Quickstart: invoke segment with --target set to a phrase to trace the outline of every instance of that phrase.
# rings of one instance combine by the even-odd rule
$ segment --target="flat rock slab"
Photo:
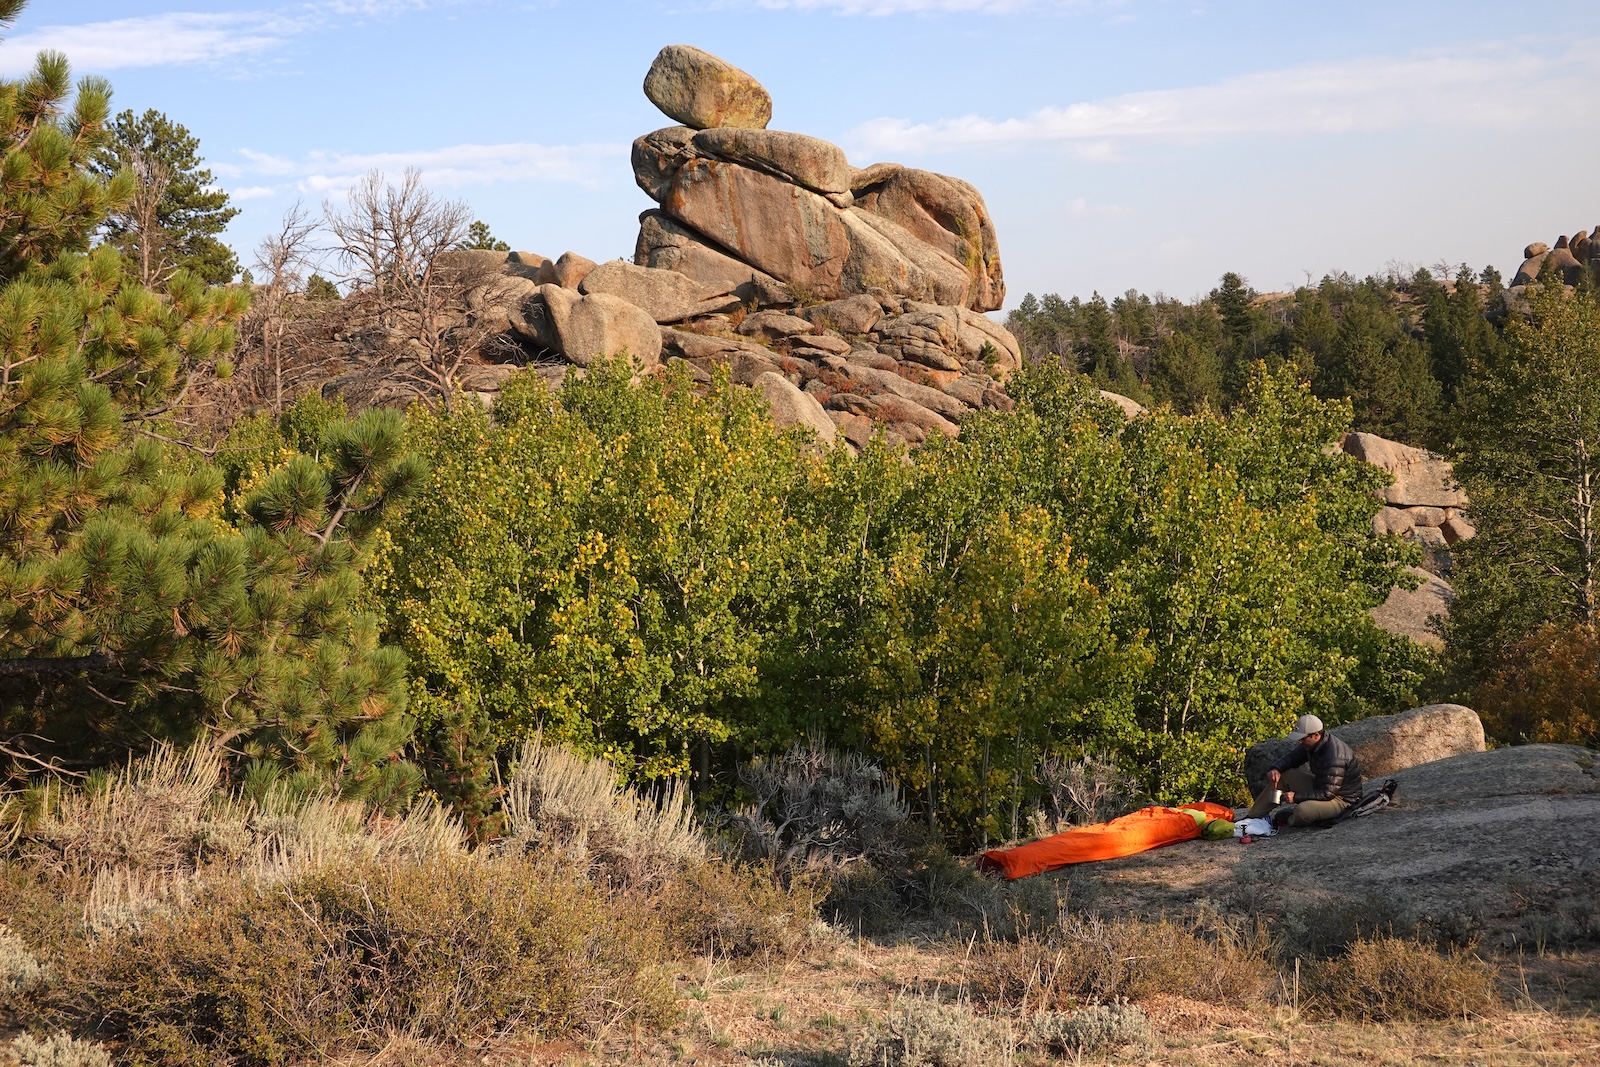
[[[1591,892],[1600,882],[1600,752],[1574,746],[1528,745],[1464,755],[1402,770],[1393,775],[1401,784],[1400,805],[1330,829],[1288,829],[1245,846],[1236,840],[1188,842],[1117,860],[1082,865],[1044,876],[1071,880],[1075,891],[1135,911],[1150,909],[1187,910],[1203,899],[1237,911],[1252,907],[1274,911],[1299,895],[1358,900],[1372,893],[1403,897],[1418,917],[1480,930],[1489,944],[1504,948],[1550,902]]]

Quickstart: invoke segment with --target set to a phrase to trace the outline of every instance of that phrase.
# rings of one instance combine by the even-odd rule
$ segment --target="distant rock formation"
[[[1017,339],[982,312],[1000,309],[1005,289],[995,228],[979,191],[959,179],[889,163],[856,169],[837,146],[802,134],[769,129],[771,98],[755,79],[715,55],[675,44],[660,51],[644,80],[645,95],[678,124],[643,135],[633,144],[632,165],[637,185],[660,206],[642,214],[633,262],[594,263],[570,251],[554,261],[527,252],[458,254],[496,257],[494,280],[474,294],[473,316],[501,328],[525,350],[581,369],[598,357],[626,349],[643,373],[679,363],[702,384],[723,366],[737,383],[762,390],[779,425],[807,425],[826,440],[842,437],[857,449],[881,426],[891,443],[918,444],[933,432],[957,436],[962,418],[975,410],[1012,408],[1000,384],[1022,359]],[[1138,405],[1112,397],[1132,415]],[[557,382],[565,372],[543,372]]]
[[[1556,270],[1565,285],[1577,285],[1584,269],[1600,270],[1600,225],[1590,235],[1579,228],[1571,237],[1556,237],[1554,249],[1542,242],[1534,242],[1522,249],[1522,264],[1510,281],[1510,293],[1514,300],[1522,297],[1522,287],[1535,280],[1546,270]]]
[[[1393,474],[1393,482],[1381,491],[1384,505],[1373,518],[1373,534],[1401,536],[1419,543],[1424,549],[1424,567],[1410,569],[1421,584],[1413,591],[1396,586],[1385,602],[1371,612],[1374,622],[1383,629],[1438,651],[1444,644],[1432,626],[1434,618],[1447,616],[1455,593],[1446,576],[1450,573],[1452,547],[1476,534],[1467,511],[1469,499],[1454,478],[1452,464],[1435,454],[1368,433],[1348,433],[1341,442],[1342,451]]]

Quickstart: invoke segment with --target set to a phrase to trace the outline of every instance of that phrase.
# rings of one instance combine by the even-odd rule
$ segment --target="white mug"
[[[1273,804],[1281,804],[1283,800],[1283,790],[1279,789],[1274,789],[1273,794]]]

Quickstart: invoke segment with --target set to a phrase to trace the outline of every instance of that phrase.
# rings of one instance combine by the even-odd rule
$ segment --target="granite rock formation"
[[[762,390],[777,424],[807,426],[825,440],[843,439],[856,449],[881,427],[891,443],[919,444],[932,432],[954,436],[969,412],[1013,406],[1000,385],[1022,357],[1017,339],[983,312],[1000,309],[1006,292],[994,224],[978,190],[958,179],[887,162],[856,169],[837,146],[804,134],[768,129],[772,100],[755,79],[713,55],[678,44],[661,50],[645,79],[645,95],[676,123],[637,138],[630,157],[636,183],[659,206],[642,214],[633,260],[597,264],[571,251],[554,260],[531,253],[469,253],[495,276],[469,299],[473,320],[499,330],[534,361],[582,366],[625,350],[642,374],[680,365],[700,384],[725,367],[736,383]]]

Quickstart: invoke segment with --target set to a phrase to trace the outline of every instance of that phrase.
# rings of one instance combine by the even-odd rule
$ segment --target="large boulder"
[[[587,366],[594,361],[627,352],[642,370],[659,365],[662,346],[662,330],[646,311],[619,297],[604,292],[579,297],[560,313],[555,323],[561,351],[569,361],[579,366]]]
[[[973,286],[966,268],[947,252],[923,241],[892,219],[853,207],[840,213],[851,234],[852,256],[847,268],[844,288],[851,292],[864,292],[873,288],[885,289],[892,293],[945,306],[960,307],[969,305]]]
[[[753,77],[719,57],[687,45],[670,45],[660,51],[647,73],[643,87],[648,99],[674,120],[696,129],[723,127],[765,128],[771,117],[772,102],[769,94]]]
[[[577,289],[589,272],[598,265],[593,261],[569,250],[539,273],[538,279],[541,284],[555,284],[568,289]]]
[[[658,323],[678,322],[691,317],[728,310],[739,305],[739,299],[728,295],[714,296],[707,287],[676,271],[648,268],[617,260],[600,265],[588,273],[578,288],[584,295],[604,293],[619,297],[644,310]]]
[[[742,299],[762,304],[787,303],[793,299],[783,284],[769,274],[728,254],[699,233],[659,211],[647,211],[640,216],[640,232],[635,246],[635,265],[678,272],[701,284],[716,295],[733,294]]]
[[[837,431],[835,424],[814,397],[798,388],[785,377],[772,371],[766,371],[756,377],[754,387],[762,393],[768,404],[773,422],[779,429],[800,426],[813,430],[822,441],[830,443],[834,441]]]
[[[1422,583],[1413,591],[1396,586],[1382,605],[1372,609],[1370,613],[1375,624],[1389,633],[1405,637],[1436,651],[1443,650],[1443,639],[1431,629],[1434,617],[1447,617],[1454,596],[1453,589],[1447,581],[1419,567],[1409,567],[1408,571]]]
[[[1391,472],[1394,482],[1382,491],[1383,498],[1388,504],[1407,507],[1422,505],[1445,508],[1458,508],[1467,505],[1467,497],[1455,480],[1451,463],[1431,453],[1368,433],[1349,433],[1343,438],[1342,447],[1347,454]]]
[[[697,231],[744,262],[793,286],[801,287],[824,299],[847,295],[840,284],[851,250],[850,238],[837,209],[824,198],[769,174],[720,160],[693,158],[677,170],[663,205],[670,216]]]
[[[806,307],[795,313],[819,327],[834,330],[843,335],[863,335],[872,330],[883,316],[883,309],[875,298],[864,295],[857,295]]]
[[[1579,282],[1585,265],[1577,259],[1568,247],[1558,247],[1547,254],[1541,270],[1552,269],[1558,272],[1563,282],[1568,285],[1575,285]]]
[[[767,172],[817,193],[833,197],[849,193],[854,171],[842,150],[828,141],[802,134],[766,129],[724,128],[703,130],[693,135],[693,147],[700,153]]]
[[[1405,768],[1485,750],[1484,729],[1475,711],[1457,704],[1437,704],[1412,709],[1398,714],[1368,718],[1329,729],[1354,750],[1366,778],[1382,778]],[[1267,770],[1295,744],[1284,738],[1272,738],[1253,745],[1246,753],[1244,771],[1252,796],[1267,785]]]
[[[1101,399],[1109,402],[1120,408],[1126,417],[1130,419],[1146,413],[1147,409],[1137,401],[1124,395],[1102,389],[1098,391]]]
[[[1546,249],[1527,257],[1514,275],[1511,284],[1515,286],[1525,285],[1537,279],[1545,259],[1550,252]],[[1542,242],[1530,247],[1530,248],[1542,246]]]
[[[563,353],[562,330],[572,308],[582,297],[577,291],[550,282],[538,286],[533,297],[524,304],[524,314],[520,321],[513,321],[513,333],[526,345],[538,352]]]
[[[971,276],[971,291],[966,306],[978,311],[998,310],[1004,303],[1005,289],[994,224],[979,192],[967,182],[928,171],[902,167],[888,170],[882,180],[862,186],[858,178],[854,199],[858,207],[898,224],[922,242],[948,255]]]
[[[962,265],[947,254],[919,240],[892,220],[853,209],[840,209],[824,197],[760,170],[699,156],[684,163],[675,174],[663,206],[668,216],[744,263],[779,280],[796,292],[816,300],[833,300],[876,287],[907,297],[948,305],[967,305],[971,281]]]

